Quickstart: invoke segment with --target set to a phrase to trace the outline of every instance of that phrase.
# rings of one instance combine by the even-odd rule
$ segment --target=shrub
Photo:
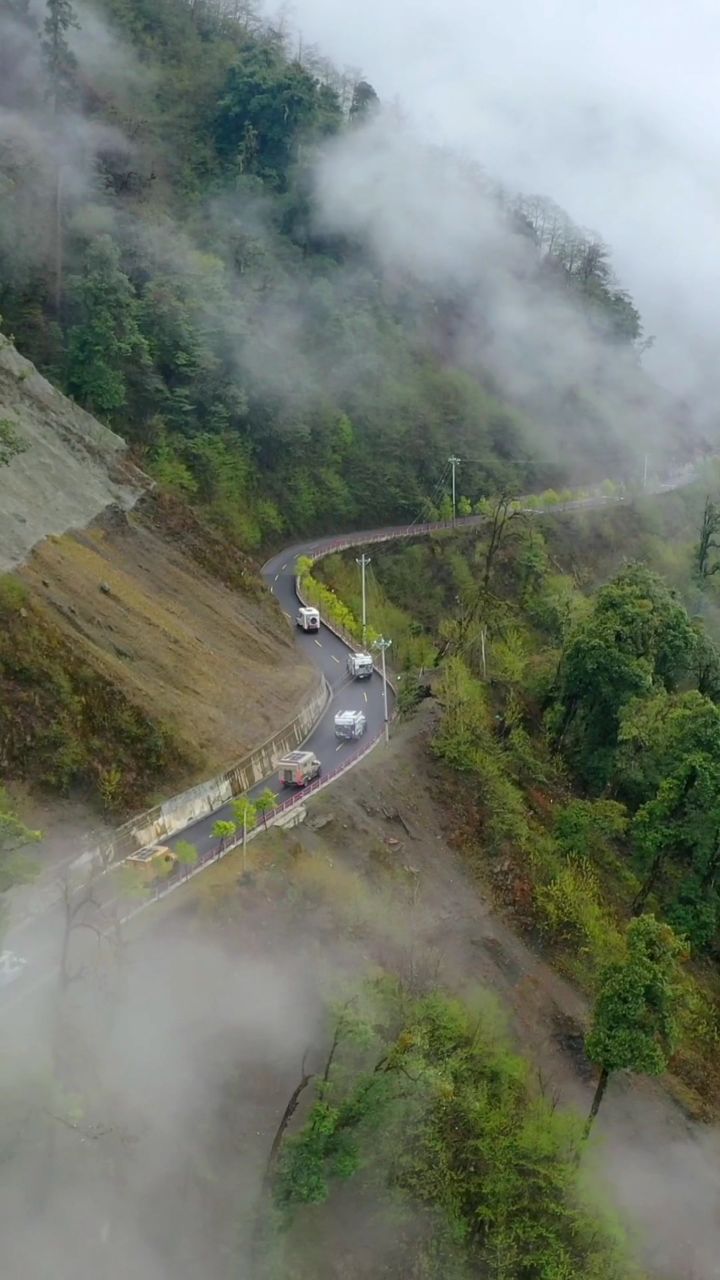
[[[5,575],[0,578],[0,615],[9,615],[17,612],[27,603],[28,595],[25,585],[17,578],[11,575]]]

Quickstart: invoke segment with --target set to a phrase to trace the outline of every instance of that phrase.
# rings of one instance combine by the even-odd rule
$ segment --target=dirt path
[[[582,1037],[588,1009],[582,996],[543,961],[498,914],[486,891],[448,842],[448,813],[441,806],[442,777],[428,756],[426,744],[431,707],[395,732],[394,740],[310,806],[308,823],[297,836],[307,850],[373,877],[404,875],[412,887],[405,925],[412,939],[413,963],[426,967],[451,986],[464,988],[472,980],[496,993],[506,1011],[519,1049],[536,1064],[544,1088],[565,1105],[587,1112],[594,1087],[594,1073],[583,1052]],[[597,1126],[596,1149],[614,1198],[633,1228],[647,1241],[650,1264],[657,1275],[674,1280],[716,1280],[720,1275],[720,1141],[718,1133],[693,1125],[661,1087],[645,1079],[622,1077],[611,1082]]]

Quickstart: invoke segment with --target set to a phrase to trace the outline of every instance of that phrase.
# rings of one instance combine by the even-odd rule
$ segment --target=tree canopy
[[[579,774],[591,787],[599,789],[609,780],[613,767],[622,713],[632,700],[645,697],[655,689],[673,690],[691,666],[697,638],[686,609],[659,577],[641,565],[629,567],[596,594],[591,615],[579,623],[566,642],[560,664],[557,695],[552,717],[553,729],[567,751],[574,755]]]
[[[339,1011],[325,1070],[315,1078],[316,1098],[300,1131],[284,1140],[273,1175],[274,1197],[287,1233],[305,1205],[319,1205],[332,1196],[338,1183],[352,1178],[368,1215],[368,1229],[380,1230],[390,1209],[404,1273],[461,1280],[477,1275],[522,1280],[546,1280],[579,1274],[611,1280],[629,1274],[619,1246],[591,1211],[577,1178],[578,1125],[532,1090],[524,1064],[505,1047],[491,1005],[466,1005],[439,992],[415,999],[385,979],[354,1005]],[[288,1243],[299,1278],[313,1273],[297,1257],[291,1234]]]
[[[502,390],[486,334],[477,332],[478,358],[468,363],[451,335],[469,321],[463,290],[431,290],[407,272],[388,273],[363,237],[323,230],[313,167],[326,141],[371,127],[387,130],[374,87],[359,73],[339,72],[315,50],[291,42],[284,24],[265,23],[251,3],[101,0],[87,31],[68,0],[50,0],[45,11],[23,10],[0,86],[0,106],[22,105],[31,128],[0,147],[0,306],[21,350],[64,389],[130,439],[139,458],[164,487],[204,507],[214,522],[248,550],[288,533],[437,514],[448,507],[446,460],[451,451],[464,457],[461,513],[489,492],[563,475],[566,466],[543,443],[550,425],[566,421],[589,468],[606,467],[614,416],[604,404],[607,388],[573,390],[573,403],[560,403],[548,379],[545,408]],[[623,364],[639,333],[637,315],[614,279],[605,245],[566,224],[550,248],[537,216],[473,176],[478,199],[491,200],[509,236],[532,224],[531,293],[567,295],[589,316],[609,367],[637,376]],[[106,43],[123,50],[107,75],[91,52],[101,22]],[[607,449],[600,460],[597,439],[605,432]],[[577,439],[581,420],[588,448]],[[55,137],[51,155],[41,139]]]

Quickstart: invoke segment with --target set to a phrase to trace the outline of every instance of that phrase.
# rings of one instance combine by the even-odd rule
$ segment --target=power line
[[[452,454],[447,461],[452,468],[452,519],[453,525],[455,525],[456,513],[456,466],[460,464],[461,459]]]
[[[371,558],[363,553],[356,559],[356,563],[361,568],[362,590],[362,643],[365,644],[367,624],[366,591],[366,568],[371,562]]]
[[[422,516],[430,514],[429,507],[432,505],[437,505],[437,500],[441,497],[445,490],[449,472],[450,464],[446,461],[440,479],[437,483],[430,497],[426,496],[423,500],[418,514],[411,523],[410,528],[419,522]]]
[[[389,724],[386,665],[386,650],[391,647],[392,641],[379,636],[372,647],[380,650],[382,657],[382,671],[383,687],[384,705],[385,733],[386,741],[389,741]]]

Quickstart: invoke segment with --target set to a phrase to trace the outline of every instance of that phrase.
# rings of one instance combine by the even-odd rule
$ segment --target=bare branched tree
[[[720,571],[720,560],[710,563],[711,552],[720,550],[720,541],[716,538],[720,530],[720,506],[711,500],[708,494],[705,501],[699,541],[696,547],[696,564],[699,577],[703,579]]]

